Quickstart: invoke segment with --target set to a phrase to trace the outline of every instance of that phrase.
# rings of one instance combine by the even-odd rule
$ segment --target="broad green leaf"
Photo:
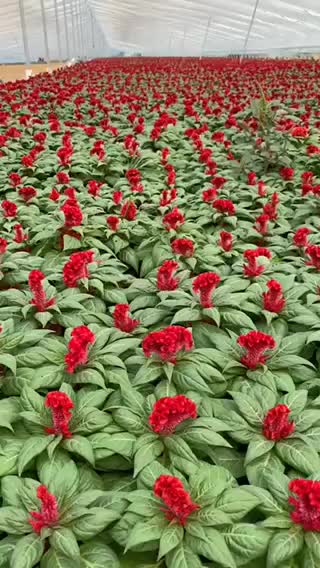
[[[245,559],[248,561],[255,558],[258,558],[264,555],[267,549],[271,536],[272,538],[273,531],[268,530],[253,524],[238,523],[224,532],[226,542],[231,551],[237,559]]]
[[[81,557],[80,568],[120,568],[120,564],[118,559],[116,555],[110,547],[98,541],[92,541],[92,542],[85,544],[80,547]]]
[[[165,527],[161,535],[159,547],[159,552],[158,559],[162,558],[178,545],[182,541],[184,533],[183,527],[177,523],[171,523]]]
[[[202,564],[198,556],[187,546],[183,542],[172,551],[166,555],[166,563],[168,568],[201,568]]]
[[[33,458],[34,458],[43,452],[47,447],[51,441],[51,437],[47,435],[32,437],[25,441],[18,458],[18,472],[20,476],[24,470]]]
[[[268,568],[277,568],[282,563],[294,557],[303,547],[303,533],[300,527],[295,526],[290,529],[278,532],[273,536],[270,542],[267,559],[267,564]]]
[[[78,557],[80,553],[78,544],[76,539],[71,529],[65,527],[61,527],[54,530],[52,534],[49,538],[50,544],[52,547],[63,555],[74,559]]]
[[[318,454],[313,448],[299,440],[294,439],[280,440],[276,446],[276,452],[282,460],[303,473],[309,475],[320,470],[320,460]]]
[[[32,533],[26,536],[25,536],[18,541],[11,558],[10,565],[11,568],[33,568],[40,560],[42,556],[44,549],[45,544],[41,537],[34,533]]]
[[[158,518],[152,518],[145,521],[138,522],[129,533],[126,548],[126,550],[130,549],[151,541],[156,541],[160,539],[164,528],[164,524],[160,522]]]

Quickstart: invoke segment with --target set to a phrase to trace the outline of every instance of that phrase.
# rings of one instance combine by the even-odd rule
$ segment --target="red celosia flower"
[[[107,224],[110,230],[115,231],[117,231],[119,228],[121,223],[121,219],[118,217],[114,215],[111,215],[106,218],[106,220]]]
[[[307,127],[297,126],[291,130],[291,134],[293,137],[300,138],[305,138],[309,136],[309,130]]]
[[[63,206],[60,207],[60,209],[63,213],[65,218],[64,225],[66,227],[72,227],[81,225],[83,218],[82,212],[77,201],[74,199],[67,199]]]
[[[113,201],[115,205],[119,205],[120,204],[122,200],[123,194],[121,191],[114,191],[113,194]]]
[[[15,224],[13,228],[14,228],[15,233],[14,242],[20,244],[26,240],[27,240],[28,237],[25,233],[24,235],[23,229],[21,224]]]
[[[161,475],[156,481],[154,485],[154,494],[162,500],[165,506],[163,510],[167,519],[170,521],[175,521],[184,526],[188,518],[192,513],[200,508],[200,506],[192,501],[191,497],[184,487],[181,481],[175,477],[167,475]]]
[[[1,203],[1,207],[4,213],[4,217],[9,218],[13,217],[12,218],[16,217],[17,213],[17,209],[18,209],[16,204],[10,201],[6,200],[5,200]]]
[[[46,427],[45,429],[46,433],[59,436],[60,434],[65,438],[70,438],[72,434],[69,429],[69,423],[72,417],[71,409],[75,406],[72,401],[66,393],[58,391],[54,391],[48,393],[45,400],[45,406],[51,410],[51,412],[53,427]]]
[[[76,203],[77,197],[75,188],[71,187],[66,187],[64,191],[64,195],[68,197],[69,199],[74,201],[75,202],[74,205],[78,205],[77,201]],[[71,206],[71,201],[69,201],[69,202]]]
[[[295,246],[300,247],[306,247],[308,244],[308,236],[311,232],[311,230],[305,227],[300,227],[302,228],[297,229],[293,237],[293,242]]]
[[[294,422],[289,420],[290,409],[286,405],[280,404],[273,408],[268,411],[263,421],[263,428],[262,430],[264,437],[270,440],[277,441],[286,438],[294,431],[295,427]]]
[[[187,329],[181,326],[170,326],[162,330],[149,333],[144,339],[142,343],[143,351],[146,357],[151,357],[152,353],[156,354],[161,360],[175,363],[176,361],[177,354],[184,350],[189,352],[194,346],[191,332]]]
[[[7,240],[1,237],[0,238],[0,253],[1,255],[5,253],[6,252],[8,243]]]
[[[160,201],[159,205],[162,207],[166,206],[172,203],[177,197],[177,191],[176,189],[172,189],[170,190],[163,190],[161,194]]]
[[[192,240],[184,238],[180,238],[182,239],[176,239],[171,242],[171,248],[173,253],[179,255],[183,256],[188,258],[193,256],[194,252],[194,244]]]
[[[166,230],[176,230],[181,227],[184,223],[185,222],[185,218],[182,212],[176,207],[165,215],[164,216],[162,222]]]
[[[33,298],[30,303],[36,307],[36,312],[43,312],[55,304],[55,298],[47,299],[45,292],[43,288],[43,280],[45,279],[45,275],[41,271],[37,270],[34,270],[30,272],[28,280],[30,290],[33,294]]]
[[[98,197],[99,196],[102,183],[100,183],[95,180],[91,180],[88,184],[88,193],[93,196],[96,197]]]
[[[263,181],[259,181],[258,184],[258,193],[259,197],[265,197],[267,193],[266,191],[265,184]]]
[[[277,209],[279,202],[279,198],[278,193],[274,192],[271,197],[271,202],[266,203],[263,207],[263,213],[269,216],[270,220],[276,220],[277,218]]]
[[[23,187],[19,189],[18,193],[23,200],[27,202],[38,195],[36,189],[30,186],[26,186],[28,187]]]
[[[58,185],[59,184],[63,184],[65,185],[69,183],[70,182],[70,178],[68,174],[64,172],[58,172],[56,176]]]
[[[35,159],[33,156],[34,155],[28,154],[30,155],[23,156],[21,160],[22,165],[27,168],[29,168],[33,167]]]
[[[56,153],[59,159],[59,161],[62,166],[66,166],[70,165],[71,158],[73,154],[73,150],[72,146],[64,146],[60,148],[59,148]]]
[[[68,345],[68,352],[65,357],[66,369],[68,373],[73,373],[78,367],[87,363],[88,359],[88,355],[89,345],[94,343],[95,339],[94,334],[87,326],[83,325],[73,329],[71,333],[71,339]]]
[[[217,190],[223,187],[223,186],[227,181],[227,179],[221,176],[215,176],[212,180],[212,182]]]
[[[263,293],[263,309],[275,313],[280,313],[284,309],[286,302],[283,292],[281,284],[275,280],[271,280],[267,282],[268,291]]]
[[[170,149],[168,147],[164,147],[161,153],[161,164],[164,165],[165,165],[170,154]]]
[[[289,504],[293,506],[294,510],[290,514],[291,518],[294,523],[302,526],[305,531],[311,531],[320,532],[320,481],[307,480],[303,479],[290,480],[288,487],[289,490],[297,496],[297,498],[290,496],[288,500]]]
[[[201,306],[205,308],[209,308],[213,307],[213,303],[212,296],[213,291],[220,282],[220,278],[217,273],[212,272],[209,272],[198,275],[194,280],[193,283],[193,290],[195,293],[200,295],[200,302]]]
[[[257,177],[256,173],[252,172],[249,172],[247,176],[247,184],[251,186],[256,185],[257,181]]]
[[[41,131],[42,132],[37,132],[33,137],[34,141],[35,141],[40,144],[44,144],[45,140],[46,142],[46,137],[47,137],[46,133]]]
[[[204,190],[202,193],[202,198],[203,202],[210,203],[212,203],[215,199],[217,195],[217,192],[215,188],[211,188],[211,189]]]
[[[286,181],[290,181],[294,177],[295,173],[294,169],[289,167],[282,167],[279,172],[281,177]]]
[[[320,271],[320,245],[308,245],[305,250],[306,254],[310,257],[310,260],[305,263],[307,264],[305,265],[312,266],[317,269],[316,270]]]
[[[94,255],[94,251],[83,251],[71,254],[69,261],[64,265],[63,270],[63,278],[64,282],[67,287],[77,287],[79,280],[89,277],[88,267],[87,265],[93,261]]]
[[[225,142],[224,141],[224,136],[225,136],[224,132],[220,132],[218,131],[214,133],[211,138],[216,142],[221,143]]]
[[[161,435],[169,435],[173,433],[178,425],[185,421],[197,418],[197,406],[192,400],[183,395],[177,395],[172,397],[165,397],[160,399],[154,404],[152,413],[149,417],[149,424],[153,431]]]
[[[130,310],[130,306],[127,304],[117,304],[114,309],[113,316],[114,326],[124,332],[128,333],[132,333],[136,327],[140,324],[140,320],[132,319],[129,314]]]
[[[268,224],[270,220],[270,217],[266,214],[261,214],[256,218],[254,227],[256,231],[260,233],[262,235],[266,235],[268,232]]]
[[[9,176],[10,182],[13,187],[17,187],[18,185],[22,184],[22,179],[19,174],[15,173],[10,173]]]
[[[248,264],[244,266],[244,276],[251,278],[260,275],[264,271],[265,267],[262,265],[258,265],[257,262],[258,257],[262,256],[271,259],[272,254],[268,249],[261,247],[256,248],[258,249],[250,249],[245,251],[243,255],[246,260],[247,260]]]
[[[49,195],[49,199],[53,201],[55,201],[59,200],[61,196],[59,192],[58,192],[56,188],[53,188],[50,194]]]
[[[232,201],[225,199],[217,199],[213,202],[212,206],[219,212],[223,214],[230,215],[235,215],[236,211],[235,205],[234,205]]]
[[[125,174],[127,179],[131,186],[139,183],[140,181],[141,183],[141,174],[139,170],[137,169],[129,169]]]
[[[267,356],[265,354],[266,350],[274,349],[276,347],[276,343],[273,337],[269,335],[259,331],[251,331],[245,335],[241,335],[238,339],[237,342],[239,345],[247,350],[246,354],[242,356],[240,360],[243,365],[250,369],[256,369],[260,365],[265,364]]]
[[[179,283],[179,279],[173,277],[174,272],[179,268],[179,264],[175,261],[171,260],[165,260],[159,268],[157,274],[157,288],[162,291],[170,291],[174,290],[178,287]]]
[[[221,231],[220,234],[219,242],[218,243],[221,248],[226,252],[228,252],[232,250],[233,244],[233,235],[230,233],[226,231]]]
[[[131,221],[135,220],[137,213],[137,209],[134,202],[129,200],[126,200],[122,206],[120,212],[121,217],[125,218],[126,220]]]
[[[312,145],[308,145],[306,149],[306,151],[307,155],[311,156],[312,155],[320,153],[320,148],[318,146]]]
[[[172,170],[168,172],[168,174],[166,182],[168,186],[172,186],[175,185],[176,181],[176,174],[174,170]]]
[[[40,534],[43,528],[49,528],[53,527],[58,524],[59,518],[58,503],[56,497],[50,493],[45,485],[40,485],[37,489],[37,496],[41,503],[41,508],[40,512],[31,512],[30,515],[29,522],[32,528],[35,533]]]

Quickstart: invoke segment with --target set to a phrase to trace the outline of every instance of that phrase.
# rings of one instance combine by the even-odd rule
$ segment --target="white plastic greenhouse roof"
[[[297,53],[308,50],[320,53],[320,0],[8,0],[0,0],[0,62],[36,60],[40,57],[55,59],[61,58],[107,56],[121,51],[127,54],[140,53],[144,55],[201,55],[235,53],[264,53],[273,55],[279,53]]]

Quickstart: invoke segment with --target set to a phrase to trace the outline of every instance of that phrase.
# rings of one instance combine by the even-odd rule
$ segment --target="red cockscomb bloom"
[[[59,184],[63,184],[65,185],[69,183],[70,182],[70,178],[68,174],[64,172],[58,172],[56,176],[58,185]]]
[[[109,229],[115,232],[120,228],[121,220],[120,218],[114,215],[111,215],[106,218],[106,221]]]
[[[258,184],[258,193],[259,197],[265,197],[267,193],[266,191],[265,184],[263,181],[259,181]]]
[[[134,202],[129,200],[126,200],[123,205],[120,211],[120,216],[129,221],[131,221],[135,220],[137,214],[137,210],[136,206]]]
[[[141,182],[141,174],[139,170],[137,169],[129,169],[125,174],[128,181],[130,185],[135,185]]]
[[[293,128],[292,127],[291,134],[292,136],[298,138],[307,138],[309,135],[309,130],[307,127],[297,126]]]
[[[212,180],[212,182],[217,190],[223,187],[223,186],[227,181],[227,179],[221,176],[215,176]]]
[[[156,481],[154,485],[154,494],[162,500],[165,506],[162,510],[164,511],[166,518],[170,521],[175,521],[184,526],[186,523],[188,518],[192,513],[200,508],[200,506],[192,501],[191,497],[184,487],[181,481],[175,477],[167,475],[161,475]]]
[[[284,309],[286,302],[283,292],[281,284],[275,280],[271,280],[267,282],[268,291],[263,293],[263,309],[275,313],[280,313]]]
[[[221,231],[220,234],[218,243],[221,248],[226,252],[228,252],[232,250],[233,244],[233,235],[230,233],[226,231]]]
[[[33,167],[35,159],[36,158],[32,155],[31,154],[24,156],[21,158],[21,162],[24,167],[29,168]]]
[[[269,335],[259,331],[252,331],[244,335],[239,336],[237,342],[239,345],[247,350],[246,354],[242,356],[240,360],[243,365],[252,370],[256,369],[260,365],[265,364],[267,357],[264,351],[273,349],[276,347],[276,343],[273,337]]]
[[[70,165],[72,154],[73,156],[73,147],[71,146],[64,146],[60,148],[59,148],[56,153],[59,160],[60,165],[65,166],[63,167]]]
[[[184,238],[180,238],[182,239],[176,239],[171,242],[171,248],[173,253],[179,255],[183,256],[187,258],[192,257],[194,253],[194,244],[192,240]]]
[[[90,344],[93,344],[95,340],[95,335],[87,326],[83,325],[73,329],[71,333],[71,339],[68,345],[68,352],[65,357],[66,371],[69,373],[73,373],[78,367],[87,363],[88,359],[88,352]]]
[[[129,314],[130,310],[130,306],[127,304],[116,304],[113,314],[113,318],[114,326],[118,329],[124,332],[128,333],[132,333],[140,323],[140,320],[132,319]]]
[[[206,203],[211,203],[216,199],[217,193],[217,192],[215,188],[209,188],[211,189],[204,190],[202,193],[202,201]]]
[[[157,286],[158,290],[165,291],[171,291],[177,289],[179,283],[179,279],[173,276],[174,272],[179,268],[179,264],[175,261],[171,260],[165,260],[159,268],[157,274]]]
[[[30,289],[33,295],[33,298],[30,303],[35,306],[37,312],[43,312],[55,304],[55,298],[47,299],[43,286],[43,281],[45,278],[45,274],[38,270],[34,270],[29,273],[28,281]]]
[[[288,181],[292,180],[295,174],[295,172],[293,168],[287,167],[282,167],[279,172],[283,180]]]
[[[1,203],[1,207],[4,213],[4,217],[8,218],[12,218],[16,217],[18,208],[16,204],[10,201],[6,200],[5,200]]]
[[[7,240],[1,237],[0,238],[0,254],[2,255],[6,253],[8,243]]]
[[[261,214],[256,218],[254,227],[256,231],[260,233],[262,235],[266,235],[268,232],[268,224],[270,220],[270,217],[266,214]]]
[[[9,173],[9,178],[10,182],[13,187],[17,187],[18,185],[22,184],[22,179],[19,174],[15,173],[11,173],[10,175]]]
[[[308,236],[311,232],[311,230],[305,227],[300,227],[302,228],[297,229],[293,237],[293,242],[295,246],[303,248],[307,246],[308,244]]]
[[[294,432],[295,426],[294,422],[289,420],[290,409],[286,405],[280,404],[273,408],[268,411],[263,421],[263,426],[262,430],[263,434],[268,440],[277,441],[286,438]]]
[[[114,191],[112,196],[114,204],[117,205],[119,205],[121,202],[123,197],[123,193],[120,191]]]
[[[262,265],[257,264],[257,259],[262,256],[267,258],[271,260],[272,254],[268,249],[261,247],[256,248],[258,249],[252,249],[246,250],[243,254],[244,258],[249,263],[243,267],[244,275],[249,278],[255,277],[260,275],[264,271],[265,267]]]
[[[308,245],[305,250],[306,254],[310,257],[310,260],[306,262],[306,265],[311,266],[312,266],[317,269],[316,270],[320,271],[320,245]]]
[[[40,512],[31,512],[30,515],[29,522],[32,528],[35,533],[40,534],[43,528],[49,528],[53,527],[58,524],[59,518],[58,503],[56,497],[50,493],[45,485],[40,485],[37,489],[37,496],[41,503],[41,508]]]
[[[21,198],[26,202],[37,196],[37,192],[36,189],[30,186],[26,186],[19,189],[18,193]]]
[[[288,489],[297,496],[295,497],[289,496],[288,503],[293,506],[294,510],[291,511],[290,515],[293,522],[302,526],[305,531],[311,531],[320,532],[320,481],[307,480],[303,479],[297,479],[289,482]]]
[[[212,296],[213,291],[220,282],[220,278],[219,275],[213,272],[209,272],[198,275],[194,280],[193,283],[193,290],[195,293],[200,295],[200,302],[201,306],[205,308],[209,308],[213,307],[213,303]]]
[[[320,148],[318,146],[312,145],[308,145],[306,149],[306,152],[308,156],[314,155],[320,153]]]
[[[99,196],[102,183],[98,182],[95,180],[91,180],[88,184],[88,193],[94,197],[98,197]]]
[[[29,238],[28,237],[23,231],[23,228],[21,224],[15,224],[13,228],[14,228],[15,234],[13,241],[19,244],[20,244]]]
[[[177,395],[172,397],[165,397],[160,399],[154,404],[152,412],[149,418],[149,424],[153,431],[161,435],[168,435],[173,434],[177,426],[186,420],[197,419],[197,406],[192,400],[183,395]]]
[[[170,326],[162,330],[149,333],[144,339],[142,343],[142,348],[146,357],[151,357],[153,353],[158,356],[161,360],[176,363],[177,354],[183,351],[190,351],[194,346],[191,332],[187,329],[181,326]]]
[[[236,210],[235,206],[231,200],[223,199],[217,199],[213,202],[212,206],[220,213],[228,215],[235,215],[236,211]]]
[[[53,188],[50,194],[49,195],[49,199],[53,201],[57,201],[59,200],[61,196],[59,192],[58,192],[56,188]]]
[[[168,205],[172,203],[177,197],[177,190],[175,189],[163,190],[160,197],[160,204],[159,202],[160,207],[163,207]]]
[[[63,278],[64,282],[67,287],[77,287],[79,280],[89,277],[88,266],[89,263],[93,262],[94,256],[94,251],[83,251],[71,254],[69,261],[64,265],[63,270]]]
[[[40,144],[44,144],[44,141],[45,143],[47,137],[46,133],[41,131],[42,132],[37,132],[33,137],[34,141]]]
[[[180,228],[184,223],[185,222],[185,218],[182,212],[176,207],[165,215],[164,216],[162,222],[166,230],[176,230]]]
[[[257,181],[257,177],[256,173],[252,172],[249,172],[247,176],[247,184],[251,186],[256,185]]]
[[[216,142],[218,143],[222,143],[224,142],[224,138],[225,136],[224,132],[220,132],[218,131],[214,133],[211,138]]]
[[[277,218],[277,209],[279,202],[279,197],[278,193],[274,192],[271,197],[271,202],[266,203],[263,207],[263,213],[267,215],[270,219],[271,220],[276,220]]]
[[[48,392],[45,401],[45,407],[50,409],[52,418],[53,427],[46,427],[45,432],[52,435],[61,435],[65,438],[71,438],[72,434],[69,429],[69,423],[72,417],[71,410],[74,406],[73,402],[66,393],[58,391]]]
[[[72,227],[81,225],[83,218],[82,212],[77,201],[74,199],[67,199],[63,206],[60,207],[60,209],[63,213],[65,218],[64,225],[66,227]]]

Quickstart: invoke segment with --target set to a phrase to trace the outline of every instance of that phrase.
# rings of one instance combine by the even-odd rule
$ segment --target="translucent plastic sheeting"
[[[93,11],[90,7],[87,0],[9,0],[0,0],[0,62],[3,63],[36,61],[40,58],[52,60],[50,61],[110,55],[111,50],[104,33]],[[21,9],[24,16],[21,20]]]
[[[309,47],[320,52],[319,26],[320,22],[320,0],[160,0],[88,0],[113,48],[129,53],[140,52],[146,55],[188,55],[217,54],[252,52],[283,53],[283,49],[287,48],[291,51],[298,51]],[[256,10],[249,36],[248,34],[255,6]]]

